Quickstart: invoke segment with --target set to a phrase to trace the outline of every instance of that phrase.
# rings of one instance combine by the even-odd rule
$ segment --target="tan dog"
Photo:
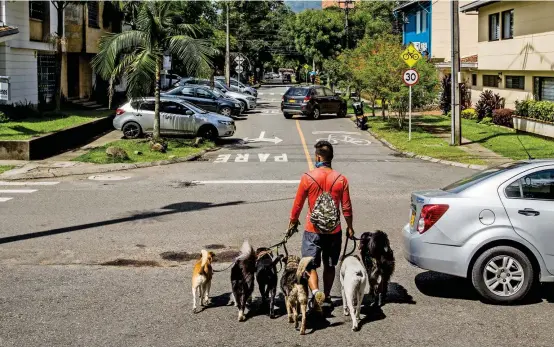
[[[205,250],[201,250],[201,258],[196,263],[193,270],[192,281],[193,307],[193,312],[197,313],[196,297],[198,292],[199,297],[201,306],[210,305],[209,293],[213,274],[212,263],[212,258],[216,255],[212,252],[209,252]]]
[[[302,317],[300,329],[300,334],[304,336],[306,328],[306,316],[309,292],[308,285],[308,281],[306,273],[306,269],[313,259],[313,257],[305,257],[301,259],[296,256],[288,256],[286,259],[286,267],[281,279],[281,289],[285,296],[285,300],[289,321],[291,323],[295,322],[295,328],[298,328],[298,311],[300,310]]]

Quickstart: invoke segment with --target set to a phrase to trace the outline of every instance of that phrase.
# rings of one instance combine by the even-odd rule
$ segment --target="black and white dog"
[[[240,250],[240,254],[236,259],[231,269],[231,278],[233,301],[238,309],[239,310],[238,317],[238,321],[244,321],[246,318],[244,314],[246,304],[251,298],[254,288],[254,279],[256,268],[256,255],[251,245],[245,240]]]
[[[375,233],[367,232],[361,234],[359,248],[362,262],[366,269],[369,279],[370,292],[375,299],[373,306],[383,306],[386,298],[388,288],[388,284],[395,268],[395,261],[393,251],[390,246],[390,242],[386,233],[378,229]]]
[[[274,318],[274,305],[277,288],[278,277],[277,276],[277,269],[276,265],[283,259],[283,255],[278,255],[274,260],[270,248],[258,248],[256,251],[256,278],[260,292],[263,306],[267,305],[267,300],[269,297],[269,312],[270,318]]]

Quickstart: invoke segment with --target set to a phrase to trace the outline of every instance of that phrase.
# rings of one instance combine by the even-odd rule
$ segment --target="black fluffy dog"
[[[246,304],[251,298],[254,288],[254,279],[256,268],[256,256],[253,249],[246,240],[241,247],[240,254],[236,259],[231,269],[231,279],[233,300],[239,311],[238,316],[238,321],[244,321],[246,318],[244,314]]]
[[[271,250],[268,248],[258,248],[256,251],[256,276],[262,300],[262,305],[265,306],[269,296],[269,312],[270,318],[274,318],[274,304],[277,287],[277,280],[278,282],[276,265],[284,257],[280,255],[273,259]]]
[[[361,257],[369,277],[370,292],[375,299],[373,306],[383,306],[386,298],[388,288],[388,284],[394,271],[395,265],[394,255],[392,250],[390,244],[387,234],[382,231],[378,230],[373,233],[367,231],[361,235],[359,248]]]

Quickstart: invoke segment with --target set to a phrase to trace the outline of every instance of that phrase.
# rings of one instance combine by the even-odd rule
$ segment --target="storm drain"
[[[157,267],[161,265],[158,262],[149,260],[144,260],[122,259],[115,259],[117,260],[108,261],[100,264],[100,265],[107,266],[132,267]]]
[[[202,256],[201,255],[200,253],[196,253],[178,252],[168,251],[160,254],[161,257],[165,260],[181,262],[189,261],[198,259]]]

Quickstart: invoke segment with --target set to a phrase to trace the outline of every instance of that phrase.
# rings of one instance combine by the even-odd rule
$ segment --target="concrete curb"
[[[467,168],[480,171],[484,170],[489,167],[481,165],[468,164],[457,162],[449,161],[422,155],[418,155],[412,152],[405,152],[398,149],[393,145],[384,139],[380,137],[369,129],[367,131],[374,137],[383,144],[390,149],[403,155],[410,158],[414,158],[431,162],[458,167]],[[350,119],[354,122],[353,118]]]
[[[11,181],[34,179],[51,178],[91,174],[104,173],[129,170],[140,168],[168,165],[178,163],[186,162],[195,160],[201,157],[206,153],[218,150],[218,147],[213,149],[203,150],[200,152],[189,156],[160,161],[131,164],[91,164],[91,166],[81,166],[65,168],[50,168],[45,171],[24,173],[11,175],[6,175],[9,171],[0,175],[0,180]]]

